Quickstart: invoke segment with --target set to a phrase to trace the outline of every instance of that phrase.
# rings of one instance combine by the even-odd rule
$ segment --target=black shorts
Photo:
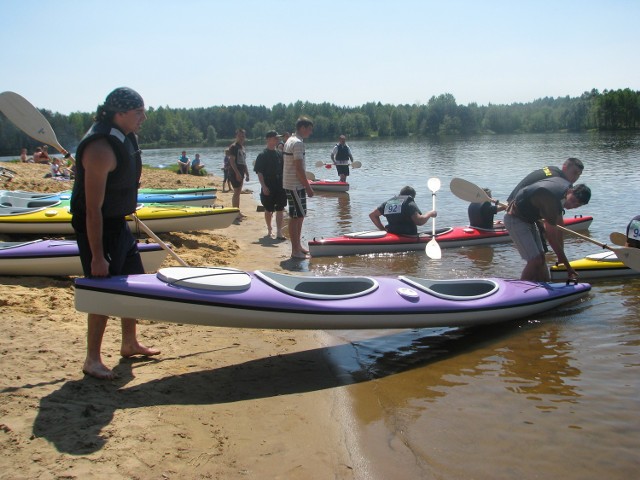
[[[270,195],[264,195],[261,191],[260,196],[260,200],[266,211],[271,212],[278,211],[282,211],[287,205],[287,195],[285,189],[280,189],[276,190],[270,189]]]
[[[242,187],[247,170],[245,165],[237,165],[237,168],[241,175],[241,180],[238,180],[235,171],[231,168],[229,168],[229,179],[231,184],[234,188],[238,188]]]
[[[341,175],[349,176],[350,172],[349,169],[349,165],[336,165],[337,172],[340,176]]]
[[[109,271],[110,275],[124,275],[145,273],[141,258],[137,246],[137,242],[132,234],[126,221],[123,219],[115,225],[110,223],[103,231],[103,244],[104,254],[109,263]],[[83,272],[86,277],[91,277],[91,267],[92,255],[87,235],[85,231],[76,230],[76,235]]]

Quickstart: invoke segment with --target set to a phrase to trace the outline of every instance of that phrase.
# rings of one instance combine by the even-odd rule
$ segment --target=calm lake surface
[[[335,394],[349,398],[351,424],[346,424],[360,478],[522,479],[637,479],[640,461],[640,278],[594,281],[591,294],[586,300],[531,319],[475,329],[432,329],[327,332],[327,350],[341,385]],[[432,207],[427,178],[437,175],[443,183],[437,195],[437,226],[467,225],[467,204],[452,195],[448,187],[452,177],[462,177],[482,187],[491,187],[494,197],[504,200],[522,177],[543,165],[560,165],[569,156],[577,156],[586,164],[580,181],[592,187],[591,204],[567,213],[593,215],[589,236],[606,243],[612,231],[624,231],[629,219],[640,213],[638,197],[640,150],[640,134],[574,134],[487,136],[433,140],[389,140],[348,142],[363,168],[352,170],[349,194],[318,194],[309,200],[310,214],[303,227],[305,239],[373,229],[367,213],[408,184],[418,190],[417,201],[424,212]],[[431,260],[423,253],[321,258],[282,264],[285,269],[321,275],[413,275],[440,279],[470,277],[519,277],[524,264],[512,244],[443,250],[442,260]],[[338,178],[334,170],[314,167],[317,160],[328,161],[333,141],[307,144],[307,169],[320,178]],[[596,245],[574,237],[566,237],[567,256],[573,260],[601,250]],[[181,149],[144,151],[143,162],[158,166],[175,162]],[[190,155],[200,152],[210,173],[220,175],[223,148],[189,150]],[[248,146],[248,159],[253,161],[263,146]],[[260,187],[253,174],[247,186],[257,194]]]
[[[358,470],[363,478],[456,478],[625,479],[637,477],[640,463],[640,278],[594,282],[589,299],[537,317],[504,325],[472,329],[426,329],[391,331],[329,331],[328,355],[344,385],[337,390],[351,398],[354,448],[361,448],[356,457],[364,459]],[[629,219],[640,212],[638,202],[640,134],[555,134],[541,135],[488,136],[416,141],[349,141],[360,169],[352,170],[349,194],[318,194],[309,201],[310,213],[302,231],[306,239],[373,229],[367,213],[408,184],[418,190],[417,201],[424,211],[432,208],[427,179],[436,175],[443,183],[437,195],[437,226],[467,225],[467,203],[456,198],[447,187],[452,177],[461,177],[492,189],[494,198],[505,199],[519,180],[531,171],[545,165],[560,165],[569,155],[582,159],[586,166],[580,181],[592,187],[591,204],[568,213],[594,216],[589,236],[606,243],[612,231],[624,231]],[[378,274],[407,274],[433,278],[488,277],[518,277],[524,264],[512,244],[443,250],[442,260],[430,260],[424,253],[322,258],[283,264],[286,269],[322,275]],[[307,145],[307,169],[320,178],[338,178],[334,170],[314,167],[317,160],[328,161],[333,141]],[[568,236],[565,247],[570,260],[601,250],[594,244]],[[177,151],[145,151],[144,162],[158,164],[174,162]],[[213,174],[219,174],[223,149],[199,150]],[[263,146],[249,146],[248,159],[253,160]],[[257,194],[259,186],[254,177],[248,186]]]

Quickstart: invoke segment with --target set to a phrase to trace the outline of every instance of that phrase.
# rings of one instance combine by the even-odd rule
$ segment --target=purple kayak
[[[83,275],[76,240],[36,240],[28,242],[0,242],[0,275],[27,275],[50,276],[60,276]],[[158,243],[138,243],[138,247],[146,272],[156,272],[168,254]]]
[[[98,279],[76,279],[76,310],[113,316],[139,318],[169,322],[228,327],[292,329],[365,329],[467,326],[496,323],[533,315],[585,297],[591,288],[589,284],[541,283],[496,278],[448,280],[431,280],[408,276],[392,277],[376,277],[358,276],[328,277],[282,274],[262,271],[250,272],[228,268],[213,268],[174,267],[162,269],[155,275],[135,275]]]

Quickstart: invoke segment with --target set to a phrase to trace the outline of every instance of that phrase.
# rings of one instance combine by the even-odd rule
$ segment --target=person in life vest
[[[629,247],[640,248],[640,215],[633,218],[628,225],[626,230],[626,234],[627,240],[626,245]]]
[[[540,169],[533,171],[520,181],[518,185],[513,190],[507,199],[507,203],[511,202],[515,197],[516,194],[523,188],[543,179],[554,177],[558,177],[563,178],[573,184],[579,179],[584,169],[584,165],[582,161],[574,157],[570,157],[563,163],[562,168],[560,168],[553,166],[546,166]]]
[[[539,229],[542,223],[548,242],[558,257],[558,262],[565,265],[570,280],[576,280],[577,274],[570,265],[564,250],[562,230],[556,227],[564,225],[563,218],[564,209],[572,209],[588,204],[592,193],[587,186],[582,184],[574,186],[565,178],[555,176],[534,183],[521,189],[509,204],[504,219],[505,225],[521,256],[527,262],[521,274],[521,280],[542,282],[550,280]]]
[[[489,230],[494,228],[494,215],[507,208],[505,205],[498,205],[498,200],[494,203],[487,201],[482,203],[470,203],[468,210],[469,225],[472,227],[482,229]],[[489,198],[491,198],[491,190],[487,188],[483,189]]]
[[[331,160],[336,166],[337,172],[339,175],[341,182],[346,182],[346,179],[349,174],[349,162],[353,162],[353,157],[350,148],[346,142],[346,135],[340,135],[338,143],[334,147],[331,154]]]
[[[422,226],[431,218],[437,217],[437,211],[431,210],[423,215],[415,202],[416,191],[410,186],[406,186],[401,189],[399,194],[383,203],[369,214],[369,217],[379,230],[385,230],[391,233],[403,235],[417,235],[417,226]],[[381,217],[385,217],[388,223],[386,227],[382,224]]]
[[[84,276],[101,277],[145,273],[135,239],[130,231],[125,217],[137,209],[137,195],[142,168],[141,152],[138,146],[136,135],[146,118],[143,99],[138,93],[128,87],[121,87],[114,90],[107,96],[104,104],[99,106],[94,123],[79,144],[76,155],[76,177],[70,201],[72,223],[76,236]],[[87,352],[82,370],[85,374],[101,379],[114,379],[116,374],[102,362],[101,355],[102,340],[108,319],[104,314],[88,313]],[[123,318],[121,322],[122,338],[120,353],[123,357],[157,355],[161,351],[143,346],[137,339],[136,330],[137,319]]]

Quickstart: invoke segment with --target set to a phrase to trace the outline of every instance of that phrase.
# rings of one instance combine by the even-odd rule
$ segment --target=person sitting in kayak
[[[369,214],[369,217],[379,230],[385,230],[391,233],[403,235],[417,235],[417,226],[422,226],[431,218],[437,217],[437,211],[431,210],[423,215],[414,200],[416,193],[414,189],[410,186],[406,186],[401,189],[399,194],[383,203]],[[389,224],[385,227],[381,222],[381,216],[385,216]]]
[[[482,203],[471,203],[468,208],[469,225],[476,228],[489,230],[494,228],[494,215],[506,208],[506,206],[499,205],[497,200],[494,205],[492,202],[487,201]],[[491,190],[487,188],[484,188],[485,193],[491,198]]]
[[[626,234],[627,238],[626,245],[629,247],[640,248],[640,215],[633,218],[628,225],[626,230]]]

